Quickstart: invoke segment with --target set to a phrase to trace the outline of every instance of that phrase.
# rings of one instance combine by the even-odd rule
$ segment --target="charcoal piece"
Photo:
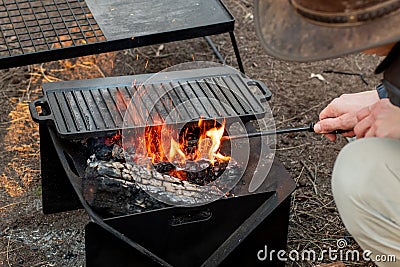
[[[90,154],[94,154],[95,155],[97,159],[107,161],[111,160],[112,156],[113,149],[113,145],[106,145],[104,140],[106,139],[101,137],[100,137],[98,138],[91,138],[87,139],[87,148]]]
[[[111,159],[112,155],[112,149],[110,147],[104,146],[103,148],[97,149],[95,154],[98,159],[103,160],[107,160]]]
[[[117,145],[113,145],[112,152],[112,158],[117,161],[124,162],[127,155],[126,154],[124,150],[121,146]]]
[[[154,167],[157,172],[164,174],[172,174],[179,177],[182,179],[194,184],[202,186],[214,181],[223,174],[228,165],[229,161],[221,162],[216,161],[213,166],[210,161],[205,159],[201,159],[197,161],[187,161],[184,170],[178,170],[172,163],[166,162],[161,162],[154,164]]]
[[[167,174],[172,171],[175,171],[176,169],[176,168],[172,163],[168,162],[161,162],[154,164],[154,167],[156,171],[160,173]]]
[[[199,161],[195,163],[198,164],[197,168],[201,169],[201,171],[189,171],[187,174],[187,181],[188,181],[195,184],[201,185],[205,185],[209,183],[214,181],[223,174],[228,165],[229,161],[221,162],[215,162],[214,165],[209,164],[209,162],[204,160],[199,160]],[[207,166],[205,169],[203,165]]]

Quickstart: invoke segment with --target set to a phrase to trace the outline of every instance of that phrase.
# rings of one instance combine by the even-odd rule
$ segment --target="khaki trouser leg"
[[[396,140],[379,138],[365,138],[350,143],[342,149],[335,163],[332,180],[333,195],[341,217],[347,229],[363,249],[373,251],[372,258],[382,255],[396,255],[396,262],[375,262],[379,266],[400,266],[400,141]]]

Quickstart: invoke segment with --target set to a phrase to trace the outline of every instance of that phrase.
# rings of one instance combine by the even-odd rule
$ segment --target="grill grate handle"
[[[247,85],[250,86],[257,86],[258,88],[263,94],[259,99],[261,102],[266,102],[270,100],[272,96],[272,94],[271,92],[265,84],[265,83],[262,82],[257,80],[249,80],[248,82],[247,80]]]
[[[53,117],[51,113],[50,108],[47,101],[43,98],[40,98],[36,100],[29,103],[29,108],[31,116],[33,120],[34,121],[38,123],[47,121],[52,120],[53,120]],[[40,115],[38,112],[37,107],[41,107],[42,111],[42,112]]]

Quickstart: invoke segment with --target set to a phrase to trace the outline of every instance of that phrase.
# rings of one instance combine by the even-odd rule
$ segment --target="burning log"
[[[129,214],[167,207],[168,205],[156,199],[147,193],[154,194],[164,199],[168,200],[168,203],[179,205],[194,205],[208,199],[213,200],[222,196],[225,197],[225,193],[215,186],[203,186],[191,183],[169,175],[160,173],[155,170],[150,170],[143,166],[115,161],[109,161],[99,160],[93,155],[88,163],[83,180],[83,195],[90,206],[102,214],[109,215],[120,215]],[[230,174],[228,176],[235,180],[239,171],[237,166],[224,170]],[[113,150],[119,150],[116,145]],[[194,173],[189,175],[194,177]]]
[[[130,170],[129,164],[110,161],[98,160],[93,157],[86,168],[85,175],[82,180],[82,184],[83,196],[90,206],[98,212],[104,215],[111,215],[115,216],[136,213],[166,207],[167,205],[153,198],[140,188],[131,175],[135,175]]]
[[[198,203],[203,203],[206,199],[213,200],[217,199],[226,194],[215,186],[199,186],[172,176],[160,173],[154,170],[150,170],[142,166],[126,164],[132,174],[133,179],[140,184],[143,189],[151,194],[154,194],[166,200],[170,203],[176,205],[194,205]]]

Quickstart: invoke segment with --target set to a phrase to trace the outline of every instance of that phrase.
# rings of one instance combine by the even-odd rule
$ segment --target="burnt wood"
[[[190,183],[168,175],[159,173],[154,170],[150,170],[142,166],[125,163],[92,159],[86,168],[85,175],[82,180],[82,193],[85,199],[88,203],[94,209],[105,214],[118,215],[122,215],[141,212],[166,207],[167,205],[155,199],[146,193],[143,188],[153,193],[161,193],[169,199],[170,203],[174,202],[177,205],[193,205],[202,201],[203,198],[219,198],[226,194],[215,187],[205,187]]]
[[[86,169],[85,175],[82,179],[82,193],[84,198],[93,209],[106,217],[123,215],[163,208],[167,205],[155,199],[142,190],[137,184],[132,176],[133,172],[124,164],[117,162],[95,160],[90,163]]]

